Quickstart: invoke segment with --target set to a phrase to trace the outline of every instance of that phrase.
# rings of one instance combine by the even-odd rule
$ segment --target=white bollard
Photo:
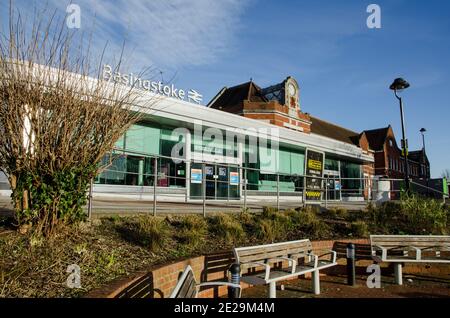
[[[399,285],[403,285],[402,276],[402,264],[400,263],[395,263],[394,265],[395,283]]]
[[[269,298],[276,298],[276,282],[270,282],[269,285]]]
[[[312,272],[312,277],[313,291],[315,295],[319,295],[320,293],[320,275],[319,270],[317,270]]]

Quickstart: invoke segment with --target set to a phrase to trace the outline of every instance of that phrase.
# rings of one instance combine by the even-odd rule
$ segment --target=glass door
[[[191,163],[191,168],[189,172],[190,192],[190,198],[193,199],[202,199],[203,197],[203,175],[202,171],[203,167],[201,163]]]
[[[339,176],[335,175],[324,175],[326,183],[327,191],[326,190],[327,196],[327,200],[332,201],[340,201],[341,199],[341,184]]]
[[[206,192],[204,197],[208,200],[217,200],[240,199],[240,177],[239,168],[236,166],[229,167],[224,165],[206,164],[205,167],[205,186]],[[203,195],[202,186],[203,186],[202,171],[202,164],[198,163],[192,163],[190,174],[190,195],[191,199],[202,199]]]
[[[217,195],[216,199],[221,200],[226,200],[229,196],[228,174],[228,167],[224,166],[216,166],[217,178]]]
[[[213,200],[217,199],[216,198],[216,183],[217,175],[215,174],[216,166],[214,165],[206,165],[205,168],[206,189],[206,199]]]
[[[237,200],[240,199],[240,172],[238,167],[234,166],[230,167],[229,168],[229,184],[228,182],[229,189],[228,194],[229,192],[229,199],[233,199]]]

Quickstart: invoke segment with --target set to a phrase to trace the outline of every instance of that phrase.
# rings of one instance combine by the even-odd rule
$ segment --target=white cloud
[[[142,67],[152,65],[165,68],[176,68],[182,66],[207,64],[216,61],[232,49],[239,27],[240,16],[246,5],[247,1],[237,0],[133,0],[119,0],[115,1],[103,0],[72,0],[71,2],[77,4],[81,7],[81,18],[83,31],[91,32],[93,24],[94,49],[101,50],[108,40],[109,53],[119,54],[124,40],[126,44],[128,59],[132,50],[133,64],[137,64]],[[59,9],[65,14],[66,5],[70,3],[58,0],[50,0],[51,5]],[[31,10],[29,0],[16,1],[16,6],[26,10]]]
[[[239,15],[243,8],[242,1],[230,0],[221,1],[211,0],[196,0],[192,1],[178,0],[155,0],[151,1],[127,0],[121,0],[113,3],[109,1],[95,1],[94,11],[100,22],[99,27],[104,28],[113,27],[125,32],[129,47],[135,48],[136,58],[145,61],[153,62],[158,65],[168,65],[172,66],[205,64],[213,62],[226,52],[233,43],[235,33],[238,29]],[[115,38],[113,44],[121,46],[121,39]],[[89,8],[89,1],[83,1]]]

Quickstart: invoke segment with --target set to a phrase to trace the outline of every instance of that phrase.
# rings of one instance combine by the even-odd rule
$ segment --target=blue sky
[[[130,0],[104,1],[72,0],[81,6],[82,31],[90,30],[94,23],[94,44],[100,49],[108,40],[110,53],[117,52],[124,38],[128,49],[126,55],[133,70],[137,71],[152,64],[163,70],[163,78],[170,79],[180,88],[193,88],[203,93],[206,104],[223,86],[232,86],[252,79],[262,87],[280,82],[288,76],[296,77],[301,87],[301,106],[303,111],[356,131],[393,125],[398,141],[401,137],[399,107],[396,99],[388,88],[394,78],[403,77],[411,83],[411,88],[404,92],[406,127],[411,151],[422,147],[420,128],[426,127],[427,150],[432,166],[432,175],[438,177],[444,169],[450,168],[450,18],[450,2],[445,0],[375,0],[371,1],[351,0],[284,1],[266,0],[156,0],[148,1]],[[382,29],[367,29],[367,6],[372,3],[380,4]],[[64,12],[67,4],[62,1],[48,0],[49,6]],[[15,6],[29,12],[31,0],[15,0]],[[2,22],[6,17],[6,1],[2,1]]]

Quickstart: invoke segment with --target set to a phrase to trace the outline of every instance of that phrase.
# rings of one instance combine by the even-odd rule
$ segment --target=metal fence
[[[169,156],[144,157],[151,162],[151,173],[125,171],[108,168],[97,178],[98,182],[109,173],[120,177],[124,184],[91,184],[88,209],[89,216],[93,213],[147,213],[152,215],[171,213],[197,213],[236,212],[244,210],[259,212],[265,207],[273,207],[279,209],[295,209],[311,203],[327,207],[340,206],[352,208],[363,208],[370,202],[381,202],[399,199],[404,191],[404,179],[366,178],[343,178],[339,176],[325,176],[320,178],[303,175],[293,175],[252,168],[231,164],[193,160],[185,160],[184,176],[166,174],[158,170],[161,161],[173,160]],[[412,181],[411,183],[413,191],[445,200],[446,195],[440,191]],[[320,189],[304,187],[308,178],[320,179],[322,185]],[[320,192],[320,198],[316,201],[305,200],[307,191]],[[266,176],[267,180],[252,180],[251,175],[255,173]],[[194,176],[186,172],[194,167],[202,173]],[[137,152],[132,155],[143,155]],[[233,181],[230,174],[234,173]],[[173,169],[177,169],[176,164]],[[224,169],[221,173],[220,168]]]

